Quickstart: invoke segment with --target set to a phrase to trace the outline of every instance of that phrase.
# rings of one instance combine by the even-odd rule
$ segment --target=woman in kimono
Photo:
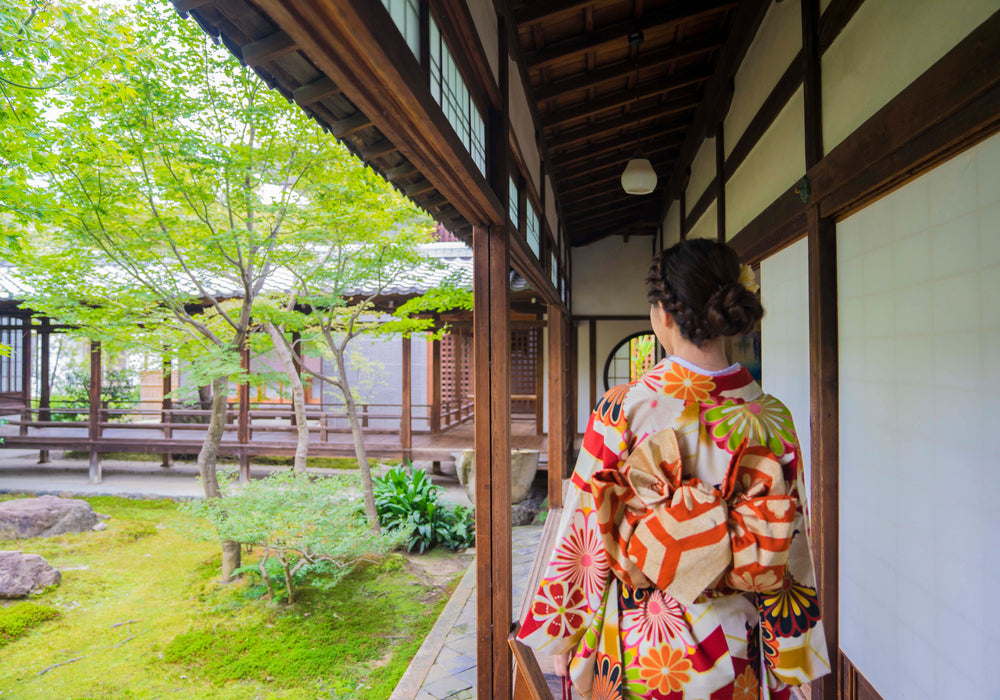
[[[799,447],[789,411],[776,399],[764,393],[742,365],[727,362],[724,337],[749,332],[763,315],[752,272],[727,245],[696,238],[679,243],[655,257],[646,280],[652,329],[668,356],[638,380],[608,390],[590,417],[550,563],[518,634],[523,643],[556,657],[557,674],[568,673],[578,693],[593,700],[621,698],[705,700],[791,697],[789,686],[808,682],[830,671],[814,580]]]

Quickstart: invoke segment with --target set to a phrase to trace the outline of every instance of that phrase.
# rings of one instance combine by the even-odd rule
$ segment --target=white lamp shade
[[[633,157],[628,163],[621,177],[621,183],[625,193],[636,195],[643,195],[652,193],[657,183],[657,176],[649,160],[642,157]]]

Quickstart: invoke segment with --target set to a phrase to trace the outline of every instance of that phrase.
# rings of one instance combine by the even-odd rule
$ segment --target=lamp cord
[[[636,61],[635,80],[636,102],[635,110],[636,114],[637,149],[637,150],[641,151],[641,138],[640,125],[639,102],[640,99],[639,94],[639,85],[638,81],[639,77],[639,71],[638,46],[636,46]]]

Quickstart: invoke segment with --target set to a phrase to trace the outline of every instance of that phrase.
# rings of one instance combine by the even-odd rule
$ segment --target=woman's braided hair
[[[751,293],[740,281],[741,263],[735,251],[728,246],[708,239],[692,239],[683,241],[660,253],[653,259],[646,279],[649,304],[661,304],[666,311],[672,315],[683,337],[698,346],[717,337],[736,335],[749,332],[762,317],[764,310],[756,294]]]

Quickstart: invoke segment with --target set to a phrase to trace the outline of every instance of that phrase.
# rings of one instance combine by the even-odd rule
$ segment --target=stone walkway
[[[395,700],[467,700],[476,697],[476,619],[475,563],[473,563],[461,582],[390,699]],[[512,528],[512,547],[513,615],[516,616],[525,592],[525,587],[542,531],[542,525],[531,525]],[[543,669],[547,671],[545,659],[540,658]]]

